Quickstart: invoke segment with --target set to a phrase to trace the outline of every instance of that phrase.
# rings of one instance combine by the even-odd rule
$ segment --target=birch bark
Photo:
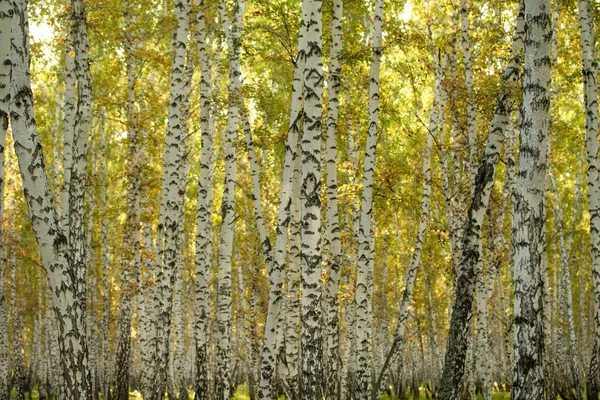
[[[129,400],[129,375],[130,365],[132,316],[133,312],[132,299],[135,292],[135,282],[137,273],[141,268],[140,200],[140,192],[141,188],[140,175],[141,159],[138,135],[137,112],[137,105],[135,89],[136,83],[136,62],[134,52],[138,39],[128,30],[124,34],[123,44],[125,51],[128,101],[126,107],[128,150],[127,148],[127,215],[124,230],[125,234],[123,242],[123,263],[121,267],[121,296],[118,323],[118,343],[116,369],[116,391],[115,396],[116,400]],[[124,19],[126,26],[133,26],[135,22],[135,9],[132,3],[128,0],[125,3]]]
[[[208,400],[210,391],[209,356],[208,352],[210,316],[210,276],[212,253],[212,210],[213,196],[212,181],[214,165],[214,131],[210,129],[211,93],[211,78],[209,62],[207,51],[207,41],[204,4],[204,0],[199,0],[196,24],[197,28],[196,34],[199,64],[201,72],[200,89],[200,123],[202,146],[200,165],[200,176],[198,186],[196,249],[195,262],[196,283],[195,302],[196,377],[195,388],[196,400]]]
[[[473,70],[471,56],[471,49],[469,39],[469,13],[467,5],[467,0],[460,0],[461,32],[461,45],[462,49],[465,74],[465,83],[467,94],[467,133],[468,137],[469,159],[468,174],[470,182],[471,191],[472,193],[475,184],[474,180],[477,172],[476,156],[477,152],[477,133],[476,120],[477,112],[476,103],[474,98],[473,81]]]
[[[15,400],[25,400],[25,371],[23,358],[24,354],[23,341],[24,341],[23,332],[23,325],[21,317],[21,313],[17,298],[17,265],[16,250],[14,246],[10,246],[10,253],[9,261],[10,271],[10,279],[9,283],[10,289],[10,313],[12,340],[12,354],[11,361],[13,372],[12,380],[13,384],[13,389],[15,393]],[[11,223],[11,231],[14,231],[14,219]],[[13,203],[13,212],[14,210],[14,201]]]
[[[370,74],[369,99],[369,122],[365,152],[362,199],[360,212],[359,249],[356,290],[357,370],[356,369],[357,383],[356,399],[361,400],[367,399],[371,394],[371,334],[371,326],[372,308],[371,303],[372,287],[368,284],[373,274],[370,263],[370,258],[373,248],[370,240],[373,208],[373,187],[376,144],[379,131],[379,85],[382,44],[383,11],[384,5],[382,0],[377,0],[374,8],[371,45],[372,51]]]
[[[575,198],[573,212],[569,227],[569,232],[565,232],[564,219],[562,210],[559,204],[560,199],[554,176],[550,172],[550,179],[553,191],[556,198],[554,205],[557,227],[559,235],[560,257],[560,265],[562,272],[559,285],[560,301],[566,321],[569,332],[568,343],[568,350],[573,382],[576,392],[578,400],[582,400],[584,391],[581,373],[579,354],[573,309],[572,281],[570,271],[570,258],[573,230],[577,219],[580,195],[579,190],[579,174],[577,175],[575,189]],[[548,377],[552,379],[556,377]]]
[[[301,208],[300,200],[301,183],[301,157],[296,156],[294,163],[292,181],[292,199],[290,221],[289,263],[287,275],[287,286],[285,324],[285,375],[283,379],[283,383],[286,399],[295,400],[300,400],[299,387],[299,367],[300,345],[299,336],[301,297],[300,289],[301,283]],[[300,152],[300,143],[296,134],[296,152]]]
[[[157,237],[157,251],[156,286],[154,293],[154,306],[157,317],[156,323],[155,372],[152,400],[162,400],[167,386],[169,351],[169,341],[171,329],[172,300],[178,249],[180,199],[183,195],[180,191],[180,183],[183,178],[181,151],[182,143],[187,140],[183,131],[183,122],[182,104],[185,93],[184,87],[185,61],[188,39],[190,5],[188,0],[176,0],[175,5],[177,24],[173,45],[174,51],[172,65],[170,95],[168,114],[168,123],[163,156],[162,188],[159,223]]]
[[[270,276],[270,284],[269,303],[265,327],[264,344],[261,354],[260,377],[259,399],[265,399],[269,400],[275,397],[274,391],[274,379],[276,355],[275,349],[276,341],[276,328],[279,318],[281,305],[283,298],[282,287],[287,253],[286,248],[288,240],[288,227],[290,223],[290,207],[292,207],[292,179],[295,160],[299,157],[297,144],[300,133],[300,124],[303,114],[302,104],[303,96],[304,72],[306,53],[306,24],[301,24],[298,42],[298,54],[295,61],[289,127],[284,159],[284,167],[282,173],[282,184],[279,198],[280,202],[277,221],[275,251]]]
[[[9,122],[10,78],[11,66],[10,61],[10,44],[13,15],[12,1],[4,0],[0,2],[0,56],[3,60],[0,66],[0,235],[0,340],[0,398],[9,398],[8,340],[8,320],[6,296],[6,280],[7,270],[6,247],[6,234],[4,230],[5,216],[4,196],[5,190],[5,147],[7,131]]]
[[[225,158],[225,173],[221,215],[222,219],[218,276],[217,331],[215,352],[216,362],[216,399],[227,400],[231,397],[231,329],[232,299],[231,268],[235,223],[234,206],[237,153],[235,147],[237,142],[239,123],[239,105],[241,101],[240,62],[242,22],[245,9],[245,0],[237,0],[234,8],[230,31],[228,35],[229,43],[229,100],[226,131],[224,140]]]
[[[338,192],[337,169],[337,141],[339,102],[339,94],[341,86],[342,23],[343,7],[343,0],[334,0],[331,26],[332,36],[328,82],[329,91],[327,108],[326,167],[327,204],[326,219],[326,244],[331,253],[329,261],[329,276],[326,287],[325,338],[325,348],[327,353],[324,358],[325,364],[324,378],[325,382],[325,397],[335,399],[339,398],[339,362],[340,358],[339,349],[339,305],[338,294],[340,281],[342,258],[342,253],[337,198]]]
[[[73,143],[75,127],[76,113],[76,85],[77,87],[75,60],[72,37],[66,41],[65,52],[65,77],[64,75],[65,87],[63,106],[63,180],[61,198],[61,226],[68,238],[68,234],[69,221],[68,216],[70,200],[70,185],[73,160]],[[71,37],[74,32],[70,32]]]
[[[59,225],[59,220],[54,207],[46,173],[44,167],[42,151],[35,123],[29,66],[30,59],[26,0],[16,0],[13,9],[16,20],[12,30],[11,58],[13,67],[11,81],[11,101],[10,105],[15,151],[17,155],[28,206],[29,214],[53,295],[54,308],[59,322],[59,343],[66,390],[64,397],[68,400],[91,399],[91,378],[88,368],[85,328],[85,302],[80,301],[84,295],[80,289],[81,271],[75,270],[76,262],[69,263],[67,238]],[[76,2],[74,9],[79,34],[83,35],[85,29],[83,4]],[[80,42],[80,49],[86,46]]]
[[[302,268],[301,359],[300,393],[302,398],[308,400],[320,400],[322,396],[320,376],[322,372],[322,342],[320,333],[321,311],[320,299],[321,295],[321,203],[320,199],[321,183],[322,96],[323,92],[322,47],[322,0],[307,0],[303,5],[304,23],[306,27],[306,36],[304,75],[304,127],[302,141],[302,185],[300,197],[302,204],[302,249],[301,264]]]
[[[593,328],[593,348],[587,376],[587,394],[589,398],[596,398],[600,392],[600,383],[598,379],[600,372],[600,165],[598,159],[598,115],[597,84],[598,68],[595,55],[595,36],[591,5],[589,0],[579,0],[578,4],[582,51],[586,124],[585,137],[588,183],[588,199],[590,218],[590,241],[592,265],[591,269],[593,288],[594,309]]]
[[[519,157],[519,171],[516,188],[516,204],[514,226],[516,227],[514,247],[514,283],[515,287],[514,304],[515,327],[514,334],[514,377],[512,396],[514,400],[538,399],[543,397],[543,368],[542,295],[541,255],[544,245],[542,241],[544,226],[544,198],[547,163],[549,117],[551,17],[549,0],[525,0],[525,60],[523,90],[523,116]]]

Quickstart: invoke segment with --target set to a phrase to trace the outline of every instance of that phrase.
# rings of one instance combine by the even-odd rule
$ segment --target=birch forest
[[[600,392],[600,184],[598,84],[600,7],[599,0],[0,0],[0,400],[415,400],[598,400]]]

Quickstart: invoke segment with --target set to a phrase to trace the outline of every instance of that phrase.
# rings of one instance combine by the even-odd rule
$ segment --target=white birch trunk
[[[12,389],[15,393],[15,400],[25,400],[25,381],[24,350],[23,346],[24,342],[23,331],[23,325],[21,317],[21,312],[17,298],[17,286],[16,282],[17,276],[17,267],[16,250],[14,246],[10,246],[10,253],[9,261],[10,273],[10,279],[9,283],[10,289],[10,313],[12,340],[11,348],[12,352],[11,362],[12,366],[12,379],[13,385]],[[9,226],[14,233],[14,219]],[[12,211],[14,214],[14,201]]]
[[[467,95],[467,128],[469,155],[469,164],[467,169],[470,183],[471,194],[475,185],[474,181],[477,171],[477,132],[476,121],[477,111],[473,87],[473,70],[471,58],[471,49],[469,41],[469,14],[467,4],[467,0],[460,0],[461,30],[461,44],[465,74],[465,83]]]
[[[307,0],[303,5],[303,23],[306,27],[304,54],[305,59],[304,70],[304,127],[302,141],[302,185],[300,198],[302,203],[302,265],[301,362],[300,391],[302,399],[311,400],[318,400],[322,399],[321,388],[322,359],[321,316],[321,244],[321,157],[323,80],[322,57],[322,2],[318,0]]]
[[[305,57],[305,44],[306,28],[301,24],[298,42],[298,55],[296,59],[292,89],[292,99],[287,141],[283,164],[282,181],[279,198],[280,201],[277,222],[275,250],[272,267],[269,275],[270,283],[269,303],[265,326],[264,344],[261,354],[259,400],[270,400],[276,397],[274,391],[274,385],[276,354],[275,350],[276,340],[276,328],[280,313],[280,309],[283,298],[282,287],[287,253],[286,248],[288,240],[288,226],[290,222],[290,208],[292,204],[292,179],[295,159],[299,157],[297,146],[303,112],[302,106]]]
[[[380,96],[379,87],[382,40],[383,14],[384,5],[382,0],[376,0],[374,8],[371,45],[372,51],[370,74],[369,99],[369,123],[365,151],[364,169],[360,215],[358,267],[357,271],[356,290],[357,368],[357,387],[356,396],[357,400],[365,400],[371,396],[371,371],[372,365],[371,348],[372,334],[371,329],[372,307],[371,302],[372,288],[369,282],[373,274],[370,263],[370,258],[374,243],[370,241],[373,210],[373,188],[376,144],[379,131],[379,100]]]
[[[140,200],[141,183],[140,178],[140,168],[142,164],[138,134],[137,113],[137,105],[135,89],[137,64],[133,52],[137,44],[137,39],[127,30],[124,35],[123,44],[125,50],[127,85],[127,101],[126,110],[128,143],[127,156],[127,217],[124,229],[125,234],[123,240],[123,259],[121,269],[121,295],[118,322],[118,342],[115,380],[116,384],[115,400],[129,400],[129,378],[131,346],[131,335],[133,308],[132,300],[135,293],[135,284],[137,277],[137,273],[141,268]],[[135,22],[134,14],[137,9],[127,0],[125,4],[124,18],[126,26],[133,26]]]
[[[598,377],[600,373],[600,165],[598,159],[598,120],[597,85],[598,67],[595,55],[595,37],[592,8],[589,0],[578,0],[579,22],[582,49],[586,126],[585,137],[588,183],[588,201],[590,216],[591,274],[592,276],[594,307],[593,330],[593,348],[586,383],[588,398],[597,398],[600,391],[600,383]]]
[[[543,395],[543,370],[542,293],[543,285],[542,280],[541,259],[544,243],[540,240],[543,236],[544,224],[544,198],[547,162],[550,94],[550,55],[551,29],[550,0],[525,0],[525,60],[523,90],[523,117],[519,158],[519,171],[516,188],[516,204],[514,226],[516,227],[514,247],[514,283],[515,287],[514,306],[515,325],[514,336],[514,378],[512,398],[516,400],[540,399]]]
[[[240,62],[242,23],[245,7],[245,0],[237,0],[234,8],[230,31],[228,35],[229,45],[229,100],[226,131],[224,140],[225,174],[221,210],[222,220],[219,259],[217,299],[217,331],[215,351],[216,365],[216,389],[215,398],[219,400],[228,400],[231,395],[231,350],[232,296],[231,271],[232,257],[235,223],[234,206],[237,153],[235,148],[238,137],[239,119],[239,105],[241,101]]]
[[[248,116],[248,112],[242,102],[240,115],[243,129],[245,136],[249,162],[251,171],[252,189],[252,198],[255,215],[256,227],[262,250],[264,260],[269,274],[271,273],[273,259],[271,243],[267,235],[265,223],[263,215],[260,179],[260,174],[255,152],[255,148],[252,136],[252,132]]]
[[[190,6],[189,0],[178,0],[175,4],[177,20],[177,27],[173,43],[174,52],[172,63],[170,95],[168,114],[168,123],[163,156],[162,187],[159,223],[157,237],[157,252],[156,287],[154,291],[154,306],[157,317],[155,328],[156,332],[155,361],[156,359],[152,400],[162,400],[167,386],[169,351],[169,341],[171,329],[172,300],[178,249],[177,237],[179,232],[179,209],[181,202],[180,183],[183,178],[181,151],[182,144],[186,139],[183,130],[183,122],[182,104],[185,93],[185,61],[188,38]]]
[[[9,116],[10,88],[10,44],[13,16],[12,1],[4,0],[0,2],[0,56],[2,60],[0,64],[0,398],[9,398],[9,385],[8,344],[8,320],[6,294],[7,261],[6,256],[6,232],[4,232],[5,214],[4,198],[5,188],[5,147]]]
[[[109,228],[108,224],[107,211],[108,206],[106,196],[106,190],[107,184],[106,179],[107,165],[105,145],[108,140],[104,128],[104,114],[101,114],[99,124],[99,176],[101,191],[100,195],[101,233],[101,253],[102,275],[102,304],[101,329],[102,335],[101,364],[101,390],[104,396],[108,396],[111,379],[111,360],[112,354],[110,350],[111,334],[110,335],[112,294],[109,275],[110,265],[108,242]]]
[[[196,34],[199,64],[201,72],[200,89],[200,123],[202,147],[198,188],[196,248],[195,263],[196,287],[194,305],[195,310],[196,374],[195,391],[197,400],[208,400],[210,392],[209,355],[209,331],[211,307],[210,302],[210,277],[212,253],[212,218],[213,196],[214,142],[214,131],[211,127],[211,76],[207,48],[207,41],[204,4],[204,0],[199,0],[196,24],[197,28]]]
[[[289,266],[288,264],[285,324],[285,374],[283,378],[283,384],[286,400],[300,400],[299,385],[299,375],[300,339],[299,334],[301,299],[300,289],[301,285],[301,205],[300,201],[301,183],[301,158],[297,156],[294,161],[292,181],[292,198],[290,223]],[[296,153],[300,151],[298,136],[296,134]]]
[[[143,269],[142,286],[143,290],[139,307],[140,319],[140,344],[142,355],[141,391],[144,398],[150,398],[153,386],[153,382],[155,370],[154,349],[156,345],[156,337],[155,320],[153,312],[154,308],[154,293],[156,286],[154,281],[155,251],[152,228],[151,223],[145,222],[143,225]]]
[[[559,204],[560,199],[554,176],[550,172],[550,179],[555,197],[554,208],[557,226],[557,230],[559,234],[560,266],[562,269],[559,285],[559,293],[560,301],[566,321],[569,332],[568,339],[568,351],[573,382],[577,395],[577,399],[582,400],[584,391],[581,372],[579,352],[578,348],[573,307],[572,283],[570,271],[570,257],[573,232],[577,219],[580,195],[579,190],[579,174],[577,174],[575,189],[575,199],[573,207],[573,212],[569,227],[569,232],[565,232],[564,219],[561,208]],[[556,377],[548,377],[550,380]]]
[[[59,341],[63,374],[67,389],[64,398],[68,400],[87,399],[91,397],[91,385],[88,367],[85,327],[85,302],[80,302],[82,293],[78,290],[81,273],[74,269],[75,263],[69,264],[67,239],[59,225],[59,220],[54,207],[43,162],[43,156],[35,122],[29,70],[29,48],[27,10],[27,0],[14,1],[14,12],[17,19],[12,31],[13,45],[11,51],[12,66],[11,101],[11,118],[16,152],[18,159],[29,213],[53,296],[54,307],[59,323]],[[83,11],[79,3],[73,12],[81,19]]]
[[[343,0],[333,0],[333,13],[331,25],[332,35],[328,81],[328,111],[327,115],[326,160],[327,211],[326,216],[326,245],[331,253],[329,261],[329,277],[327,283],[325,295],[325,347],[326,352],[324,356],[325,366],[324,376],[325,382],[325,397],[335,399],[339,398],[339,362],[340,358],[339,317],[339,306],[338,293],[339,289],[342,263],[342,248],[341,244],[337,198],[338,191],[337,168],[337,141],[339,102],[339,94],[341,86],[342,25],[343,5]]]

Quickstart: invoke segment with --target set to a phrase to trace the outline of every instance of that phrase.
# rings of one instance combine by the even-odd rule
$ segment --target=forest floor
[[[241,385],[238,389],[234,395],[233,400],[250,400],[247,385]],[[493,393],[493,400],[510,400],[510,393],[503,393]],[[31,394],[27,393],[25,395],[25,400],[39,400],[39,395],[36,389]],[[134,392],[131,392],[129,398],[131,400],[140,400],[142,399],[138,391]],[[11,400],[13,400],[17,397],[14,389],[11,394]],[[414,400],[414,396],[410,395],[405,400]],[[426,397],[423,393],[420,398],[422,399],[426,399]],[[286,400],[282,395],[278,400]],[[388,400],[388,398],[384,396],[381,400]],[[481,395],[478,395],[477,400],[481,399]]]

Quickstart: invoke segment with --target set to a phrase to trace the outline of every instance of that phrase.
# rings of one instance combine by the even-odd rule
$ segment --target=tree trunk
[[[514,308],[515,323],[514,340],[514,378],[512,398],[516,400],[539,399],[543,397],[544,382],[543,377],[542,281],[541,256],[544,245],[542,241],[544,226],[544,201],[547,161],[549,115],[551,18],[549,0],[526,0],[525,13],[525,60],[523,90],[523,113],[517,185],[515,217],[514,224],[516,228],[514,260],[514,281],[515,285]]]
[[[13,10],[11,1],[3,0],[0,4],[0,56],[3,60],[0,64],[0,398],[10,398],[9,390],[8,339],[8,320],[6,294],[6,283],[7,269],[6,248],[5,215],[4,197],[5,189],[5,147],[7,131],[9,121],[10,79],[11,66],[10,59],[10,48],[11,30],[13,23]]]
[[[307,0],[303,5],[303,23],[306,27],[306,45],[304,49],[305,64],[304,69],[304,128],[302,142],[302,185],[300,198],[302,203],[302,272],[301,353],[302,361],[300,385],[301,399],[318,400],[322,399],[321,388],[322,359],[321,320],[321,223],[321,157],[323,80],[322,61],[322,2],[318,0]]]
[[[339,94],[341,85],[342,24],[343,0],[334,0],[331,26],[332,36],[328,82],[329,93],[327,106],[328,110],[326,122],[327,128],[326,147],[327,201],[326,224],[327,233],[325,237],[327,246],[331,253],[328,266],[329,272],[325,295],[325,352],[324,358],[325,366],[324,374],[325,386],[325,398],[334,400],[339,398],[339,362],[340,358],[339,349],[339,301],[338,296],[341,272],[342,256],[337,198],[338,192],[337,167],[337,141],[339,102]]]
[[[588,197],[590,220],[591,269],[594,297],[593,349],[587,376],[587,397],[595,400],[600,392],[600,384],[598,376],[600,375],[600,168],[598,157],[598,121],[597,84],[598,68],[595,55],[595,36],[592,9],[589,0],[579,0],[578,3],[582,50],[586,125],[585,140],[587,158],[588,190]]]
[[[460,262],[457,269],[455,296],[446,351],[445,363],[441,383],[440,400],[459,399],[463,378],[474,295],[474,288],[477,270],[481,269],[482,257],[482,239],[481,230],[488,205],[501,148],[505,133],[514,103],[513,97],[519,73],[519,65],[518,50],[523,44],[522,19],[523,8],[520,9],[513,41],[512,59],[504,71],[502,82],[502,91],[497,100],[496,109],[484,154],[478,170],[463,237]]]
[[[356,289],[357,371],[357,384],[356,399],[365,400],[371,396],[371,370],[372,366],[371,347],[372,309],[371,302],[372,288],[368,281],[372,280],[373,273],[370,263],[370,258],[374,243],[370,241],[371,236],[373,209],[373,188],[376,144],[379,131],[379,87],[382,40],[383,13],[384,5],[382,0],[376,0],[375,5],[372,32],[372,54],[370,72],[369,101],[369,124],[366,143],[360,217],[359,240],[359,250]]]
[[[190,6],[189,0],[180,0],[175,3],[177,22],[177,27],[173,42],[174,54],[172,64],[170,95],[168,114],[168,123],[163,156],[162,188],[160,214],[157,238],[157,251],[156,286],[154,290],[154,306],[157,317],[156,323],[155,372],[152,400],[163,400],[168,377],[169,341],[171,329],[172,300],[178,249],[179,219],[179,207],[181,203],[180,183],[183,178],[181,144],[187,140],[183,131],[183,122],[182,104],[185,93],[185,61],[188,38]]]
[[[80,301],[84,294],[79,290],[82,276],[81,271],[81,252],[77,252],[78,258],[69,264],[67,239],[59,224],[59,220],[54,207],[43,160],[43,156],[35,122],[29,67],[30,56],[29,49],[27,10],[27,0],[19,0],[14,2],[14,11],[17,21],[12,30],[13,44],[11,52],[12,65],[11,92],[11,102],[10,106],[15,148],[18,160],[30,217],[36,239],[39,246],[53,296],[54,307],[59,323],[58,329],[61,360],[66,390],[64,398],[68,400],[91,399],[91,377],[89,373],[85,327],[85,302]],[[78,35],[82,35],[85,30],[84,13],[80,3],[76,2],[74,10]],[[82,234],[76,230],[73,236],[80,239]],[[83,120],[80,126],[82,137],[85,124]],[[83,88],[84,95],[90,94]],[[79,51],[85,45],[80,43]],[[74,268],[77,264],[79,271]]]
[[[231,395],[231,326],[232,304],[231,266],[235,223],[234,206],[237,153],[235,148],[238,137],[239,102],[243,101],[241,95],[240,68],[239,64],[240,60],[242,22],[245,9],[245,0],[236,0],[229,36],[229,101],[226,132],[224,140],[225,173],[221,211],[222,219],[218,276],[217,333],[215,350],[216,364],[216,400],[228,400]]]
[[[202,146],[200,165],[200,176],[198,186],[197,223],[195,267],[196,280],[195,305],[196,372],[195,393],[195,400],[208,400],[210,395],[209,353],[208,341],[211,308],[210,303],[210,277],[212,253],[212,216],[213,196],[212,181],[214,165],[214,131],[210,129],[211,101],[211,77],[207,49],[207,42],[204,5],[204,0],[198,0],[197,25],[197,38],[199,66],[201,71],[200,92],[200,122]]]
[[[115,381],[116,385],[115,400],[129,400],[129,378],[131,346],[131,330],[133,309],[132,298],[135,293],[135,282],[138,272],[141,268],[140,205],[140,192],[141,188],[140,175],[141,159],[137,121],[137,105],[135,89],[136,79],[136,61],[133,52],[137,44],[137,38],[127,30],[124,34],[123,44],[125,51],[128,99],[126,108],[128,145],[127,154],[127,217],[124,229],[125,234],[123,244],[123,259],[121,269],[121,296],[118,323],[118,343]],[[126,1],[124,14],[125,26],[131,26],[135,23],[134,14],[136,10],[130,2]]]
[[[291,106],[287,142],[284,159],[284,166],[282,174],[282,184],[279,196],[280,202],[277,221],[277,233],[273,263],[269,276],[270,284],[269,303],[265,325],[264,344],[261,354],[259,400],[270,400],[276,398],[274,385],[276,354],[275,350],[276,340],[276,328],[279,317],[281,304],[283,300],[282,286],[287,252],[286,248],[288,240],[288,226],[290,222],[290,208],[295,197],[292,197],[292,179],[295,159],[299,157],[297,144],[300,132],[300,124],[303,114],[302,106],[304,77],[306,28],[301,24],[298,42],[298,54],[295,61],[292,91],[292,102]],[[291,391],[297,390],[297,386],[292,385]]]
[[[471,191],[471,195],[475,185],[474,181],[477,171],[477,132],[476,119],[477,113],[476,102],[474,96],[473,70],[471,58],[471,50],[469,40],[469,14],[467,4],[467,0],[460,0],[461,30],[461,45],[462,49],[465,74],[465,83],[467,95],[467,128],[469,155],[469,160],[468,173]]]
[[[555,215],[559,235],[560,255],[560,262],[559,264],[562,269],[562,273],[559,284],[560,302],[562,306],[564,317],[569,330],[568,343],[568,350],[573,381],[573,385],[576,390],[577,400],[583,400],[583,385],[580,365],[580,361],[573,309],[573,297],[571,288],[572,284],[570,270],[570,258],[572,238],[574,229],[578,214],[580,194],[579,191],[579,173],[577,173],[575,188],[575,199],[569,232],[565,232],[564,219],[562,214],[562,210],[559,204],[560,199],[554,177],[551,173],[550,178],[552,186],[556,199],[554,203]],[[547,376],[548,379],[554,379],[554,376]]]

